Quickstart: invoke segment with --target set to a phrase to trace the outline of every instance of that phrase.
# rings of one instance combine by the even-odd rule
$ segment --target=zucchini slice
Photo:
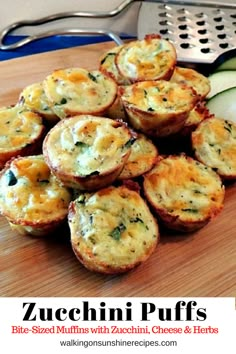
[[[218,118],[222,118],[222,119],[234,121],[236,124],[236,86],[231,88],[230,88],[221,92],[220,92],[207,101],[207,107],[211,113],[212,113]]]
[[[211,89],[207,97],[207,99],[209,99],[214,96],[220,92],[230,88],[232,87],[236,87],[236,70],[226,70],[217,72],[211,74],[208,78],[210,82]]]
[[[223,62],[223,63],[216,67],[215,72],[227,70],[236,70],[236,56],[231,58],[230,58]]]

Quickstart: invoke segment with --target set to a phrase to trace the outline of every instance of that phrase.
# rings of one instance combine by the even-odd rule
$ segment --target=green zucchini
[[[236,56],[234,57],[233,57],[223,62],[223,63],[216,67],[215,72],[227,70],[236,70]]]
[[[235,87],[230,88],[218,93],[218,94],[214,95],[211,99],[209,99],[206,105],[210,112],[214,114],[217,118],[234,121],[236,124],[236,84]]]
[[[215,72],[208,77],[208,78],[210,82],[211,89],[207,97],[207,99],[209,99],[217,94],[222,91],[223,91],[232,87],[236,87],[236,70],[223,70],[225,71],[221,71]]]

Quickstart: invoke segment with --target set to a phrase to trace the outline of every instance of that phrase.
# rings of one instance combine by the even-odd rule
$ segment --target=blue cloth
[[[65,36],[59,35],[57,36],[49,37],[35,41],[21,47],[13,50],[0,50],[0,61],[16,58],[29,55],[45,52],[61,49],[84,45],[89,44],[98,43],[112,40],[109,37],[104,35],[96,36],[98,35],[90,36],[74,36]],[[11,44],[16,42],[27,37],[25,36],[13,35],[9,35],[4,42],[4,44]],[[122,35],[121,39],[133,38],[126,35]]]

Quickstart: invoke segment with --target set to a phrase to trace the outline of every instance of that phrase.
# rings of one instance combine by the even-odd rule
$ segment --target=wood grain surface
[[[236,296],[236,184],[232,183],[226,186],[226,194],[224,208],[220,215],[199,231],[191,234],[167,234],[162,229],[160,241],[154,254],[145,263],[128,273],[118,276],[105,276],[90,272],[81,265],[74,255],[70,246],[69,231],[66,226],[56,233],[44,239],[18,235],[12,231],[3,217],[0,218],[0,296],[21,297],[25,296],[40,297],[127,297],[131,296],[150,297],[163,297]],[[62,50],[6,61],[0,63],[0,106],[15,104],[21,90],[29,84],[43,80],[53,69],[74,66],[96,69],[98,65],[98,58],[104,51],[115,44],[111,42]]]

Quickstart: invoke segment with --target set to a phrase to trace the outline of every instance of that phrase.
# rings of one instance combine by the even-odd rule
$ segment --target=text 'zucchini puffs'
[[[81,115],[74,117],[65,119],[56,124],[49,132],[46,137],[43,144],[43,153],[49,166],[53,172],[66,186],[83,190],[92,190],[101,188],[110,184],[115,180],[120,173],[131,152],[131,146],[135,139],[128,127],[124,123],[107,118],[88,115]]]
[[[92,193],[88,193],[82,194],[70,204],[68,220],[71,233],[71,242],[74,253],[84,266],[93,271],[110,274],[122,273],[132,269],[148,259],[154,251],[158,241],[159,231],[157,223],[144,200],[141,197],[138,192],[123,186],[117,187],[111,186]]]
[[[201,122],[197,128],[192,134],[192,144],[196,158],[203,163],[208,166],[213,168],[224,179],[236,179],[236,124],[233,122],[217,118],[211,118],[205,120]]]
[[[52,74],[48,75],[43,82],[45,93],[49,101],[50,106],[56,115],[62,119],[80,114],[103,115],[106,111],[113,103],[116,98],[117,92],[117,86],[114,80],[105,75],[98,70],[90,71],[80,68],[67,68],[65,69],[55,70]]]
[[[124,105],[128,118],[129,122],[133,128],[153,137],[163,137],[179,132],[184,125],[190,112],[199,100],[199,97],[191,87],[186,85],[163,80],[157,81],[146,81],[140,82],[121,88],[121,99]]]
[[[0,109],[0,129],[1,133],[0,140],[0,168],[3,168],[6,162],[12,158],[19,155],[23,156],[38,153],[41,148],[42,141],[44,137],[45,128],[42,122],[42,118],[37,114],[23,107],[15,106],[13,107],[4,107]]]
[[[200,228],[207,224],[210,220],[220,212],[223,206],[225,190],[220,177],[214,170],[195,160],[184,155],[174,156],[160,157],[159,160],[152,170],[147,173],[144,177],[144,192],[148,200],[157,214],[166,226],[171,229],[187,232],[191,232]]]
[[[37,236],[44,236],[55,229],[67,218],[68,210],[68,206],[71,200],[71,194],[56,178],[51,172],[44,160],[43,155],[31,156],[14,158],[6,164],[5,168],[1,171],[0,178],[0,213],[7,218],[11,227],[18,232],[22,234],[29,234]]]

